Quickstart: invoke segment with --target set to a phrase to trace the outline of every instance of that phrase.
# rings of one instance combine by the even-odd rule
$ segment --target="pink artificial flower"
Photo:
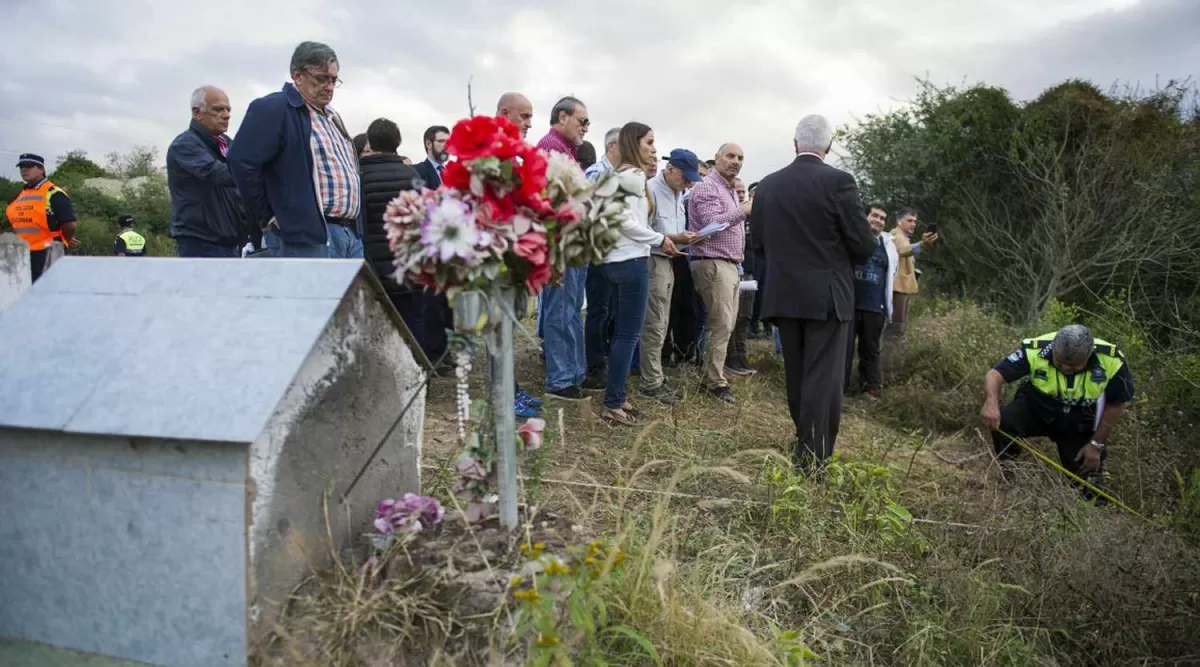
[[[545,420],[540,418],[530,418],[518,429],[517,434],[523,441],[526,449],[531,451],[539,449],[542,445],[543,433],[545,426]]]
[[[456,471],[460,476],[469,480],[480,481],[487,479],[488,472],[482,462],[476,459],[464,451],[456,461],[455,465]]]

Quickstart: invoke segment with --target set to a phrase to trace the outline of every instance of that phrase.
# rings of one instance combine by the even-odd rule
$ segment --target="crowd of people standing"
[[[862,392],[875,396],[881,387],[880,359],[885,329],[894,340],[904,337],[909,297],[918,290],[912,257],[938,238],[932,233],[911,244],[917,212],[902,209],[895,229],[885,234],[886,210],[878,204],[863,208],[853,176],[823,162],[833,140],[833,127],[822,116],[807,116],[796,126],[794,163],[747,187],[739,177],[746,158],[741,145],[726,141],[704,162],[691,149],[672,148],[660,159],[653,128],[637,121],[607,130],[601,154],[585,138],[591,126],[587,105],[568,95],[550,108],[548,132],[536,142],[539,148],[571,157],[593,181],[608,171],[636,186],[617,245],[602,262],[568,270],[559,283],[547,287],[538,298],[538,332],[543,341],[546,398],[576,402],[602,391],[601,417],[615,424],[636,425],[640,413],[625,389],[631,374],[638,374],[637,395],[673,405],[683,389],[668,382],[664,368],[690,362],[700,366],[699,390],[719,401],[736,402],[729,378],[755,374],[746,350],[749,337],[773,336],[785,362],[789,405],[796,428],[798,459],[827,459],[836,438],[843,392],[851,391],[851,360],[858,351]],[[387,203],[403,190],[439,187],[447,160],[448,127],[430,126],[422,136],[425,157],[416,163],[399,153],[401,134],[396,122],[380,117],[355,137],[330,103],[341,82],[338,55],[326,44],[304,41],[294,50],[283,89],[251,101],[235,137],[228,136],[232,104],[223,89],[199,86],[190,97],[190,126],[172,141],[166,155],[172,235],[182,257],[363,258],[380,274],[389,297],[429,358],[444,361],[451,316],[446,297],[396,281],[383,218]],[[74,232],[68,198],[45,179],[44,165],[37,156],[21,156],[22,177],[31,193],[10,205],[10,220],[30,219],[30,238],[38,243]],[[501,96],[494,111],[529,135],[535,112],[528,97],[512,91]],[[542,401],[518,390],[517,414],[532,417]],[[119,254],[136,255],[143,246],[134,232],[118,241]],[[48,200],[39,217],[28,215],[36,198]]]

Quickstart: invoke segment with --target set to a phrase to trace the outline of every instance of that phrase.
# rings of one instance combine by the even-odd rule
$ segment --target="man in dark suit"
[[[757,187],[750,220],[753,249],[765,253],[765,287],[761,318],[777,326],[782,343],[789,409],[798,433],[794,456],[798,469],[808,472],[821,465],[832,453],[839,428],[848,331],[854,316],[853,266],[870,259],[877,241],[871,233],[853,176],[823,162],[833,142],[834,127],[823,116],[808,115],[798,123],[794,141],[797,157],[792,164],[764,178]]]
[[[437,189],[441,184],[441,174],[445,166],[448,155],[445,148],[449,135],[449,129],[443,126],[431,126],[424,132],[423,139],[427,159],[413,166],[423,182],[423,187],[430,189]]]
[[[426,353],[435,364],[442,360],[438,370],[442,372],[449,372],[452,366],[445,357],[448,343],[446,330],[453,327],[453,315],[446,296],[426,290],[423,296],[422,324],[424,345],[426,345]],[[441,186],[441,175],[448,157],[445,146],[449,137],[449,129],[444,126],[431,126],[424,132],[423,141],[427,159],[413,166],[419,177],[416,186],[434,190]]]

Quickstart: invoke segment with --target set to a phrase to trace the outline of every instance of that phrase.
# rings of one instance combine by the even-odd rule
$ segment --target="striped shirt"
[[[361,184],[353,142],[347,134],[340,118],[334,110],[327,107],[324,113],[309,106],[312,130],[310,143],[314,162],[314,180],[322,214],[327,218],[356,219],[359,213]]]
[[[688,197],[688,231],[698,232],[711,223],[727,223],[729,227],[692,245],[689,253],[692,259],[725,259],[740,263],[744,257],[745,233],[744,223],[746,216],[737,200],[735,192],[723,176],[713,169],[703,180],[692,188]]]

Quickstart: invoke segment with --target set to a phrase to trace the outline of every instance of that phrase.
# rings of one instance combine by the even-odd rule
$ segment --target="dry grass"
[[[668,408],[630,394],[644,412],[643,426],[632,429],[605,425],[578,407],[547,404],[548,431],[544,448],[524,463],[526,501],[568,516],[621,545],[631,559],[604,586],[608,623],[628,627],[654,646],[662,665],[1062,665],[1181,664],[1200,659],[1200,559],[1195,548],[1155,523],[1079,503],[1069,489],[1035,462],[1025,461],[1017,484],[1001,485],[982,434],[975,428],[980,369],[1010,346],[979,312],[950,310],[919,321],[909,338],[917,340],[893,372],[916,378],[911,385],[891,388],[879,402],[848,401],[838,446],[843,462],[823,484],[790,475],[785,454],[792,430],[784,398],[781,367],[765,341],[754,342],[756,377],[735,381],[733,407],[698,394],[695,370],[677,370],[674,381],[688,393],[681,405]],[[321,636],[320,650],[343,658],[339,665],[408,664],[365,661],[353,647],[373,635],[436,646],[452,624],[453,610],[437,606],[426,582],[393,581],[369,596],[349,578],[336,579],[297,605],[295,629]],[[449,476],[436,468],[456,455],[450,380],[438,380],[431,389],[426,432],[426,491],[445,497]],[[655,664],[631,639],[613,635],[610,664]],[[541,367],[534,350],[521,342],[517,376],[527,390],[540,388]],[[1134,457],[1116,450],[1111,465],[1130,466]]]

